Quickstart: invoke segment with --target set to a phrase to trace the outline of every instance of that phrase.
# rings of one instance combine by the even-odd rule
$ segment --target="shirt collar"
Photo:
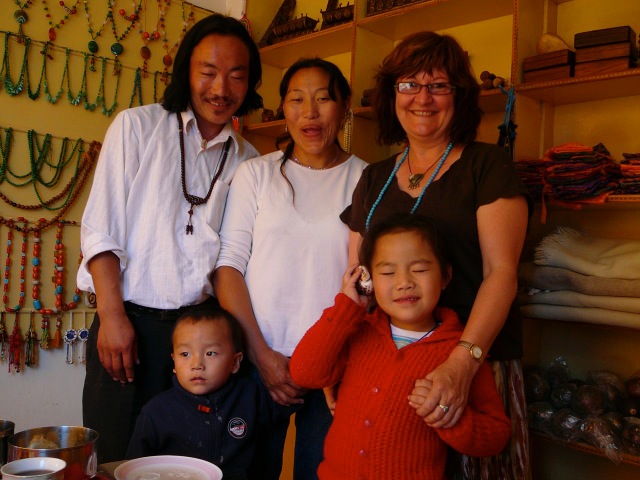
[[[197,135],[198,141],[201,142],[203,138],[197,126],[195,115],[190,105],[187,110],[180,112],[185,126],[185,134],[190,135],[194,134]],[[231,122],[227,122],[219,134],[206,144],[213,142],[213,144],[224,143],[230,136],[233,140],[237,152],[239,146],[238,141],[237,134],[234,129]]]

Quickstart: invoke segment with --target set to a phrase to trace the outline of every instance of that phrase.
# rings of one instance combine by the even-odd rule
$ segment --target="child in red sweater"
[[[342,291],[336,296],[335,305],[325,310],[321,318],[305,335],[295,350],[290,363],[291,376],[296,383],[308,388],[321,388],[339,384],[334,420],[325,442],[324,459],[318,470],[320,480],[330,480],[397,478],[405,480],[445,479],[447,445],[467,455],[476,456],[496,455],[505,447],[510,434],[510,422],[506,416],[488,365],[483,363],[473,381],[467,406],[457,424],[450,428],[431,428],[415,411],[426,397],[411,394],[417,379],[423,379],[427,373],[444,361],[460,339],[463,328],[452,310],[437,306],[441,292],[452,276],[444,244],[428,219],[410,214],[375,225],[366,235],[360,251],[360,261],[371,273],[377,306],[368,314],[355,287],[361,272],[359,267],[351,266],[344,275]],[[449,407],[440,405],[444,415]]]

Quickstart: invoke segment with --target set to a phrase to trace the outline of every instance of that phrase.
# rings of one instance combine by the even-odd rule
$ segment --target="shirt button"
[[[364,422],[365,427],[371,427],[372,423],[369,419],[366,419]]]
[[[191,261],[190,259],[188,262],[189,265],[192,265],[193,263],[192,259]]]

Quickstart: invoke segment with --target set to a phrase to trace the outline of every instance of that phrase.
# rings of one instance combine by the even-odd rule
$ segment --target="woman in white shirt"
[[[296,412],[296,447],[294,465],[294,479],[316,479],[316,469],[322,458],[322,447],[331,419],[322,391],[305,391],[289,377],[289,357],[306,330],[318,319],[340,289],[342,275],[348,264],[348,228],[339,220],[339,214],[351,201],[351,195],[366,163],[341,149],[337,136],[349,111],[351,93],[348,81],[334,64],[317,58],[299,60],[288,69],[279,85],[287,133],[277,145],[286,145],[283,149],[242,163],[236,173],[229,193],[221,231],[221,249],[214,276],[214,289],[221,306],[230,311],[243,325],[256,378],[268,391],[282,413],[279,424],[261,446],[269,449],[259,461],[261,478],[278,480],[282,464],[282,454],[290,415]]]

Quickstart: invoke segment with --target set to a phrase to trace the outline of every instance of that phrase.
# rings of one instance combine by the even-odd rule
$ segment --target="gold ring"
[[[445,405],[439,404],[438,406],[442,409],[445,414],[447,413],[450,407]]]

